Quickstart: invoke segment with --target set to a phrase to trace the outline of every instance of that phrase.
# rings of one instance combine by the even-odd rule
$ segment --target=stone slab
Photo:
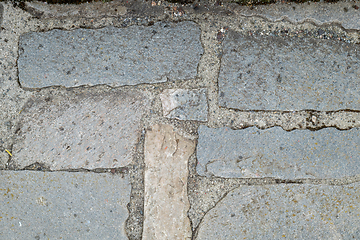
[[[357,45],[328,40],[304,38],[291,38],[267,36],[246,36],[230,30],[224,42],[219,79],[219,106],[244,110],[299,110],[312,109],[322,111],[332,111],[342,109],[360,110],[360,69],[356,66],[360,65],[360,47]]]
[[[194,78],[197,74],[197,66],[203,50],[200,40],[200,28],[193,22],[184,21],[179,23],[169,23],[159,22],[151,26],[132,26],[125,28],[107,27],[100,29],[80,29],[69,31],[55,29],[47,32],[32,32],[22,35],[20,39],[18,64],[19,72],[19,80],[22,87],[29,88],[39,88],[51,86],[57,86],[74,87],[84,85],[106,84],[111,86],[134,85],[142,83],[155,83],[164,82],[168,80],[185,80]]]
[[[296,239],[360,239],[360,203],[358,199],[360,192],[360,183],[343,186],[309,185],[287,185],[265,186],[243,186],[231,192],[206,214],[199,228],[197,240],[210,239]]]
[[[195,149],[195,142],[185,138],[176,133],[170,125],[156,125],[146,132],[145,141],[145,177],[144,222],[143,239],[177,239],[181,240],[186,239],[191,239],[192,234],[189,219],[187,215],[190,206],[187,195],[188,159]]]
[[[112,90],[105,93],[92,93],[85,91],[81,93],[68,92],[65,96],[41,97],[31,100],[21,113],[20,126],[13,148],[12,164],[21,169],[34,163],[41,163],[53,170],[82,168],[86,169],[105,168],[114,168],[126,166],[132,161],[134,151],[142,130],[140,119],[147,110],[148,98],[144,93],[136,90]]]
[[[0,171],[0,202],[0,239],[127,239],[125,231],[125,222],[128,217],[127,205],[130,200],[131,185],[127,176],[122,177],[118,175],[86,173],[52,172],[10,171]]]
[[[359,164],[360,158],[359,154],[360,150],[360,128],[354,128],[350,130],[342,131],[332,128],[327,128],[316,131],[304,130],[285,131],[279,127],[275,127],[263,130],[253,127],[240,130],[232,130],[228,128],[224,128],[212,129],[205,126],[200,126],[198,131],[199,135],[197,150],[197,156],[198,160],[197,171],[200,175],[212,175],[230,178],[252,178],[271,177],[287,179],[312,178],[340,178],[360,174],[360,169]]]
[[[206,89],[202,88],[203,89],[195,89],[191,90],[185,89],[167,89],[163,91],[160,95],[161,101],[162,101],[163,113],[164,116],[170,118],[175,118],[181,120],[190,120],[207,121],[208,109],[206,93]]]
[[[280,21],[284,19],[294,23],[302,23],[306,21],[311,21],[318,25],[335,23],[340,25],[347,29],[360,29],[360,1],[338,1],[338,2],[330,4],[326,2],[307,2],[302,4],[289,2],[281,4],[276,4],[260,5],[248,7],[242,6],[238,6],[234,9],[236,13],[246,16],[260,16],[272,21]]]
[[[84,18],[95,18],[99,16],[106,17],[118,17],[124,15],[127,11],[127,7],[123,6],[121,1],[101,2],[89,2],[78,4],[47,4],[46,2],[32,1],[30,2],[25,2],[25,9],[30,13],[35,16],[39,18],[65,18],[69,17]]]

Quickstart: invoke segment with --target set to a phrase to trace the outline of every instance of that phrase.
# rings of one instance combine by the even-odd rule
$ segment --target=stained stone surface
[[[0,2],[0,26],[1,26],[3,15],[3,9],[4,11],[3,6]],[[0,31],[1,33],[1,29],[0,27]]]
[[[360,150],[359,144],[360,140],[360,128],[354,128],[350,130],[342,131],[332,128],[327,128],[316,131],[304,130],[285,131],[279,127],[275,127],[263,130],[253,127],[240,130],[232,130],[228,128],[222,128],[214,129],[204,126],[200,126],[198,131],[199,135],[197,150],[197,158],[198,160],[197,171],[200,175],[212,175],[230,178],[248,178],[271,177],[290,179],[307,178],[338,178],[360,174],[360,169],[359,164],[360,158],[359,154]]]
[[[20,40],[18,65],[19,69],[19,80],[22,87],[29,88],[38,88],[61,85],[67,87],[74,87],[82,85],[89,85],[106,84],[111,86],[132,85],[143,83],[155,83],[164,82],[168,80],[185,80],[194,78],[197,73],[197,66],[203,50],[200,41],[200,29],[196,23],[185,21],[178,23],[157,22],[152,26],[132,26],[125,28],[107,27],[100,29],[80,29],[69,31],[55,29],[47,32],[32,32],[22,35]]]
[[[190,120],[207,121],[208,109],[206,93],[206,89],[195,89],[191,90],[185,89],[165,89],[160,95],[162,103],[163,111],[164,116],[170,118],[175,118],[181,120]]]
[[[34,1],[29,2],[25,2],[25,9],[33,15],[39,18],[56,18],[77,17],[96,18],[97,16],[118,17],[127,13],[127,8],[123,6],[120,1],[102,2],[88,2],[80,4],[48,4],[44,2]]]
[[[147,131],[145,139],[145,187],[144,224],[143,239],[177,239],[181,240],[186,239],[191,239],[191,231],[190,222],[187,215],[190,206],[187,195],[188,159],[195,149],[195,142],[185,138],[176,133],[170,125],[154,125],[152,129]]]
[[[322,111],[345,109],[360,110],[360,69],[356,66],[360,65],[360,46],[329,40],[303,38],[293,38],[266,36],[246,36],[230,30],[224,42],[219,79],[219,106],[244,110],[299,110],[312,109]]]
[[[12,165],[21,169],[34,163],[41,163],[52,170],[85,168],[86,169],[123,167],[132,161],[134,150],[142,131],[140,120],[146,110],[148,99],[144,93],[136,90],[113,90],[102,94],[85,91],[81,93],[69,93],[65,95],[49,97],[39,97],[30,101],[21,113],[20,126],[13,149]]]
[[[260,16],[272,21],[286,20],[295,23],[302,23],[306,21],[314,22],[315,24],[320,25],[330,23],[340,24],[342,26],[347,29],[360,29],[360,1],[338,1],[338,2],[330,4],[326,2],[307,2],[302,4],[289,2],[281,4],[272,4],[252,6],[252,7],[239,6],[234,9],[238,14],[249,16]]]
[[[125,222],[128,217],[127,205],[130,200],[131,187],[127,176],[105,174],[83,173],[57,172],[5,171],[0,171],[0,202],[0,239],[7,239],[127,239],[125,231]]]
[[[308,185],[244,186],[237,189],[231,192],[206,214],[199,228],[197,239],[227,239],[337,239],[360,239],[360,203],[359,199],[360,191],[360,183],[354,183],[354,184],[342,186]]]

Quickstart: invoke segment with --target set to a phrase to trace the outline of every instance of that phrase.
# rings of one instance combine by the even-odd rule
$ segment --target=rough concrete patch
[[[21,169],[36,162],[44,164],[52,170],[86,168],[84,169],[107,168],[115,168],[128,165],[132,160],[135,146],[141,134],[140,118],[146,113],[148,105],[148,98],[145,93],[135,90],[124,91],[118,90],[110,90],[106,94],[84,92],[80,94],[72,92],[60,97],[46,96],[41,96],[28,102],[21,114],[20,126],[18,130],[16,139],[13,149],[12,166]]]
[[[360,62],[360,48],[356,45],[333,41],[304,38],[287,38],[267,36],[246,36],[230,30],[224,42],[224,50],[219,77],[219,104],[223,107],[234,108],[242,110],[281,110],[285,111],[310,109],[322,111],[333,111],[343,109],[359,110],[360,102],[360,70],[356,67]]]
[[[173,129],[171,125],[155,125],[152,129],[147,131],[145,139],[145,179],[144,228],[143,239],[191,239],[191,233],[190,222],[187,215],[187,212],[190,206],[187,196],[188,160],[195,148],[195,141],[187,139],[177,134]]]
[[[100,1],[98,2],[84,3],[76,5],[72,4],[49,4],[42,2],[37,1],[25,2],[25,9],[34,16],[41,18],[62,18],[71,17],[86,18],[108,17],[115,17],[123,15],[127,13],[127,8],[123,5],[122,1],[116,1],[106,2]]]
[[[360,186],[358,182],[347,186],[303,185],[248,186],[241,187],[231,192],[214,208],[208,212],[200,225],[197,237],[196,239],[315,239],[358,239],[360,236],[360,226],[359,213],[360,205],[358,198],[360,191]]]
[[[86,173],[51,172],[13,171],[0,171],[0,200],[2,204],[0,204],[0,239],[110,239],[127,239],[125,232],[125,222],[128,216],[127,204],[130,200],[130,185],[128,176],[122,177],[118,175]]]
[[[205,89],[194,89],[190,90],[186,89],[165,89],[160,95],[162,103],[163,111],[164,116],[170,118],[175,118],[181,120],[190,120],[207,121],[208,110],[206,92],[208,91]]]
[[[241,130],[233,130],[226,128],[213,129],[203,126],[199,126],[199,138],[197,148],[197,156],[199,163],[197,166],[197,172],[201,175],[213,175],[221,177],[252,178],[272,177],[286,179],[315,178],[321,179],[328,178],[339,178],[348,177],[360,174],[360,169],[358,163],[360,159],[359,155],[360,129],[356,128],[346,131],[342,131],[332,128],[321,129],[317,131],[303,130],[296,130],[289,132],[285,131],[279,127],[261,130],[254,127]]]
[[[125,28],[106,27],[101,29],[79,29],[71,31],[55,30],[44,32],[32,32],[21,36],[20,43],[20,54],[18,62],[19,74],[19,81],[22,87],[29,88],[39,88],[51,86],[57,86],[74,87],[84,85],[106,84],[111,86],[134,85],[142,83],[155,83],[164,82],[168,80],[188,80],[196,77],[198,63],[203,51],[200,41],[200,30],[196,23],[186,21],[181,23],[159,22],[151,26],[132,26]]]
[[[273,21],[278,21],[285,18],[295,23],[301,23],[307,20],[312,21],[317,24],[332,23],[336,23],[340,24],[347,29],[360,29],[360,1],[340,1],[338,2],[329,4],[324,2],[309,2],[301,4],[292,3],[280,4],[259,5],[250,7],[244,6],[239,6],[231,5],[232,7],[236,6],[232,10],[239,14],[247,16],[261,16]]]

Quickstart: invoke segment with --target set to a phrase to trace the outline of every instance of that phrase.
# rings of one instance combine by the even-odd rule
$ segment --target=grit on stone
[[[355,183],[345,186],[307,185],[244,186],[232,191],[211,210],[207,213],[200,226],[197,239],[222,239],[226,240],[233,239],[360,239],[360,204],[359,200],[360,190],[360,183]]]
[[[255,127],[239,130],[232,130],[228,128],[224,128],[212,129],[205,126],[199,126],[199,136],[197,148],[197,156],[198,160],[197,171],[200,175],[213,175],[222,177],[249,178],[272,177],[289,179],[310,178],[338,178],[352,176],[360,174],[359,158],[360,129],[356,128],[345,131],[341,131],[334,128],[327,128],[316,131],[304,130],[285,131],[281,128],[277,127],[261,130]]]
[[[190,90],[186,89],[167,89],[162,92],[160,96],[162,102],[163,112],[164,116],[170,118],[175,118],[181,120],[190,120],[207,121],[208,110],[207,99],[206,94],[207,90],[203,88],[204,89],[194,89]]]
[[[22,35],[19,44],[20,54],[18,62],[19,74],[19,80],[22,87],[29,88],[39,88],[51,86],[59,86],[72,87],[86,85],[106,84],[111,86],[134,85],[142,83],[155,83],[164,82],[168,80],[185,80],[194,78],[197,74],[197,66],[203,51],[200,41],[200,30],[197,24],[185,21],[178,23],[167,23],[159,22],[151,26],[132,26],[125,28],[106,27],[101,29],[78,29],[71,31],[66,31],[57,29],[46,32],[32,32]]]
[[[131,162],[135,146],[141,134],[140,119],[146,111],[148,100],[144,93],[136,90],[113,90],[104,94],[84,92],[79,94],[69,92],[66,96],[54,97],[40,97],[29,102],[27,107],[21,112],[20,128],[13,149],[12,164],[21,169],[36,162],[44,164],[52,170],[86,168],[84,169],[107,168],[114,168],[126,166]]]
[[[0,202],[0,239],[7,239],[127,239],[125,232],[125,222],[128,217],[127,205],[130,200],[131,187],[127,176],[105,174],[83,173],[55,172],[7,171],[0,171]]]
[[[219,79],[219,106],[244,110],[303,110],[310,109],[322,111],[330,111],[344,109],[360,110],[360,69],[356,66],[360,65],[360,46],[328,40],[304,38],[295,38],[264,36],[245,36],[234,31],[229,31],[224,42]]]
[[[176,133],[170,125],[156,125],[146,132],[145,143],[145,183],[144,226],[143,239],[179,239],[177,240],[191,239],[192,234],[189,219],[187,215],[190,206],[187,195],[188,162],[190,155],[195,151],[195,142],[185,138]]]

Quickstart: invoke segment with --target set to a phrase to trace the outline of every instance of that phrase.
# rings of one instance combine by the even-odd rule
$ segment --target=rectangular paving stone
[[[197,148],[197,158],[198,160],[197,171],[200,175],[212,175],[230,178],[252,178],[271,177],[287,179],[310,178],[340,178],[360,174],[360,169],[359,164],[360,158],[359,154],[360,150],[360,128],[355,128],[344,131],[338,130],[334,128],[327,128],[316,131],[304,130],[285,131],[279,127],[275,127],[263,130],[253,127],[240,130],[232,130],[228,128],[222,128],[214,129],[204,126],[200,126],[198,130],[199,136]]]
[[[145,151],[145,178],[144,221],[143,240],[150,239],[180,239],[178,240],[191,239],[192,234],[189,219],[187,215],[190,206],[187,195],[188,159],[195,149],[195,142],[185,138],[176,133],[170,125],[154,125],[151,130],[146,131],[144,153]]]
[[[357,45],[328,40],[304,38],[288,38],[268,36],[246,36],[230,30],[224,42],[219,79],[219,103],[221,107],[233,108],[243,110],[299,110],[312,109],[322,111],[330,111],[342,109],[360,110],[360,67],[360,47]]]
[[[225,239],[327,239],[360,239],[360,204],[359,200],[360,190],[360,183],[354,183],[346,186],[306,185],[244,186],[231,192],[206,214],[199,227],[198,235],[196,239],[200,240],[207,239]]]
[[[193,22],[184,21],[179,23],[167,23],[159,22],[151,26],[132,26],[125,28],[106,27],[101,29],[80,29],[69,31],[55,29],[47,32],[32,32],[22,35],[20,39],[18,64],[19,72],[19,80],[22,87],[29,88],[40,88],[50,86],[57,86],[74,87],[82,85],[89,85],[106,84],[111,86],[134,85],[142,83],[155,83],[164,82],[168,79],[175,80],[193,79],[197,73],[197,66],[203,50],[200,40],[200,28]]]
[[[118,175],[86,173],[52,172],[12,171],[0,171],[0,239],[127,239],[125,231],[125,222],[128,217],[127,205],[130,200],[131,187],[127,176],[122,177]]]
[[[90,93],[84,90],[82,93],[68,92],[64,95],[48,97],[48,96],[39,97],[30,101],[21,113],[20,126],[13,148],[12,166],[21,169],[35,163],[40,163],[52,170],[85,168],[83,169],[108,168],[114,168],[126,166],[132,161],[134,150],[142,131],[140,120],[147,110],[148,99],[145,93],[135,90],[112,90],[106,93]]]
[[[181,120],[190,120],[207,121],[208,109],[206,93],[206,89],[202,88],[203,89],[191,89],[193,90],[185,89],[167,89],[162,92],[160,96],[162,102],[163,112],[164,116],[170,118],[175,118]]]

